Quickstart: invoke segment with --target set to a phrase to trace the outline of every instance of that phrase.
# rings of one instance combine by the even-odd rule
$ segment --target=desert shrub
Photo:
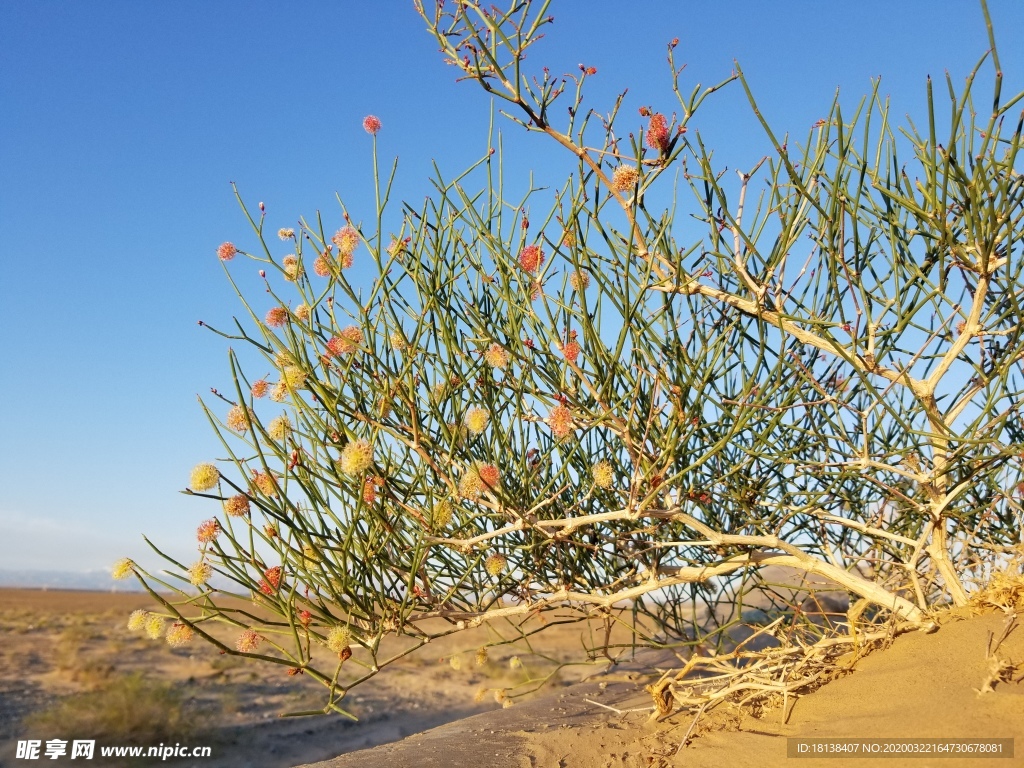
[[[430,640],[488,622],[495,643],[527,643],[541,617],[601,624],[586,634],[586,657],[612,659],[635,647],[671,648],[683,658],[709,648],[723,653],[751,635],[814,642],[837,625],[762,574],[792,568],[857,601],[850,614],[918,626],[940,605],[965,605],[972,583],[1005,564],[1021,548],[1021,242],[1024,189],[1019,167],[1021,94],[1005,99],[995,43],[960,90],[950,80],[941,108],[929,82],[925,118],[896,129],[877,88],[849,115],[836,100],[801,145],[776,136],[762,119],[769,155],[735,177],[717,166],[705,137],[689,129],[704,100],[731,84],[761,116],[740,68],[712,87],[684,87],[671,42],[667,49],[676,106],[643,107],[638,120],[586,108],[583,96],[593,68],[563,75],[525,69],[524,56],[551,22],[546,3],[515,2],[504,12],[462,0],[418,8],[450,66],[506,106],[511,121],[566,148],[578,167],[559,187],[506,198],[500,142],[455,180],[437,179],[435,195],[394,215],[388,205],[394,170],[377,178],[375,210],[268,232],[267,215],[242,206],[255,234],[217,250],[230,280],[235,257],[261,263],[267,292],[241,298],[248,317],[221,335],[246,346],[254,364],[231,352],[232,388],[205,405],[228,458],[194,468],[189,493],[211,500],[218,516],[199,527],[200,559],[155,577],[126,560],[118,570],[181,596],[164,602],[178,643],[197,633],[224,651],[283,665],[326,684],[334,711],[348,690]],[[974,101],[975,79],[991,64],[993,92],[980,108]],[[207,631],[211,621],[234,625],[238,639],[226,643]],[[375,163],[380,120],[368,116]],[[251,611],[223,597],[252,599]],[[357,263],[368,284],[349,277]]]
[[[53,658],[56,669],[66,678],[86,686],[102,685],[114,673],[114,668],[107,658],[100,656],[83,653],[89,641],[98,636],[93,629],[81,623],[74,622],[67,626],[58,637],[54,646]]]
[[[94,739],[99,742],[149,746],[163,742],[172,743],[176,740],[185,740],[198,732],[198,722],[194,714],[186,707],[179,691],[172,685],[136,674],[114,676],[98,689],[62,698],[50,708],[29,716],[24,723],[27,732],[49,738],[57,734],[63,739]]]

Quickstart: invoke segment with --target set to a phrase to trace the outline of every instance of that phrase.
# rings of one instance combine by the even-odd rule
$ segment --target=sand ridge
[[[1005,622],[1004,615],[995,612],[976,617],[948,616],[935,634],[917,632],[897,637],[889,648],[870,654],[849,674],[796,701],[785,724],[780,709],[770,710],[759,719],[723,710],[697,723],[698,737],[677,754],[678,745],[692,722],[692,716],[678,714],[661,723],[648,723],[644,713],[617,714],[590,702],[599,702],[622,710],[651,704],[637,683],[609,682],[603,691],[597,681],[587,682],[504,711],[483,714],[417,735],[400,742],[346,755],[305,768],[415,768],[419,766],[547,768],[640,768],[676,766],[691,768],[762,768],[785,765],[794,768],[837,768],[843,765],[926,766],[1024,766],[1024,681],[1000,684],[990,693],[978,694],[988,669],[986,651],[990,632],[998,636]],[[932,737],[1015,738],[1015,757],[981,761],[977,758],[797,759],[787,757],[787,737],[919,738]],[[999,652],[1014,662],[1024,662],[1024,626],[1018,626],[1002,644]]]

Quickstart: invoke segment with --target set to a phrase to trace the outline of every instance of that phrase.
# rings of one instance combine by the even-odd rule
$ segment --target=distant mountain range
[[[51,570],[8,570],[0,569],[0,587],[13,587],[55,589],[67,589],[128,592],[141,591],[141,588],[134,579],[119,581],[114,580],[108,571],[100,570],[80,572]]]

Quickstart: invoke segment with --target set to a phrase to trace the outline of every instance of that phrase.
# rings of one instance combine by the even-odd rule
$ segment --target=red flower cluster
[[[575,364],[581,351],[581,345],[576,341],[577,335],[573,330],[569,335],[566,343],[561,346],[561,350],[565,358],[572,363]]]
[[[649,147],[660,152],[665,152],[669,145],[669,132],[666,119],[662,113],[656,113],[651,116],[646,138]]]
[[[477,471],[479,478],[491,489],[498,487],[500,480],[500,472],[493,464],[481,464]]]
[[[282,574],[282,568],[279,566],[275,566],[268,569],[264,572],[264,578],[260,580],[258,587],[260,592],[268,596],[273,594],[280,586]]]
[[[528,245],[522,249],[519,255],[518,261],[521,268],[529,274],[533,274],[543,265],[544,259],[544,254],[540,247],[536,245]]]

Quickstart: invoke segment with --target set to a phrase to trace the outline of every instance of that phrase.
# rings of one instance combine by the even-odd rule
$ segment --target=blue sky
[[[0,569],[95,569],[127,554],[150,564],[140,536],[144,532],[176,554],[191,550],[195,525],[215,512],[209,504],[180,495],[193,464],[219,455],[218,445],[194,396],[228,386],[227,343],[197,326],[199,319],[222,325],[241,310],[214,254],[223,240],[244,241],[248,229],[228,185],[235,180],[249,203],[265,201],[272,230],[323,210],[328,226],[340,222],[335,191],[358,217],[372,214],[371,142],[360,123],[371,112],[384,122],[377,142],[382,159],[401,158],[395,197],[419,202],[430,190],[431,161],[453,176],[485,150],[490,101],[470,84],[456,84],[408,0],[366,2],[181,2],[165,4],[118,1],[3,0],[0,11],[0,414]],[[922,114],[925,77],[949,70],[958,86],[988,44],[977,4],[966,0],[869,0],[857,3],[743,0],[728,3],[554,0],[555,22],[527,64],[574,72],[579,61],[598,68],[588,104],[604,112],[621,89],[630,87],[624,115],[639,126],[638,105],[671,112],[674,101],[664,61],[665,42],[678,36],[677,61],[689,64],[683,82],[718,82],[738,58],[772,126],[800,137],[827,111],[836,87],[853,106],[878,74],[897,114]],[[738,87],[720,93],[698,122],[705,140],[732,165],[753,164],[767,146]],[[1009,93],[1024,87],[1024,53],[1012,33],[1024,28],[1024,5],[1017,0],[990,0]],[[541,139],[505,123],[509,175],[523,185],[529,171],[555,168],[560,154]]]

